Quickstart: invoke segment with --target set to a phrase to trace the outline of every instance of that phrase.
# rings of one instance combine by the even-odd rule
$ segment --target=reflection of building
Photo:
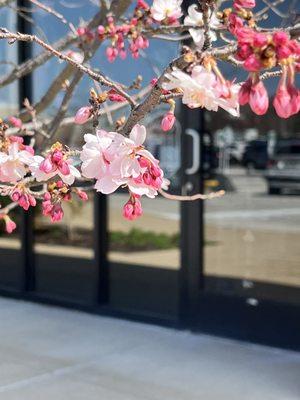
[[[242,149],[246,141],[254,138],[253,131],[259,140],[272,129],[279,138],[282,129],[272,115],[267,115],[259,125],[247,108],[238,122],[222,112],[216,114],[184,109],[174,133],[163,134],[159,128],[161,113],[148,122],[149,133],[147,146],[160,159],[167,176],[186,194],[192,195],[206,185],[213,190],[219,188],[228,191],[224,197],[214,201],[177,203],[161,198],[143,200],[144,216],[133,223],[121,219],[121,208],[129,197],[121,191],[110,197],[96,195],[81,207],[70,203],[66,209],[66,220],[61,224],[54,225],[41,216],[20,221],[21,233],[13,237],[0,237],[0,292],[21,297],[84,309],[89,311],[173,325],[284,346],[298,346],[300,340],[294,333],[299,331],[300,280],[299,276],[300,201],[298,196],[268,196],[266,182],[260,173],[249,174],[240,162]],[[80,146],[83,132],[81,128],[70,126],[60,130],[60,137],[70,145]],[[196,139],[185,134],[186,128],[192,128]],[[102,127],[108,126],[105,119]],[[295,127],[289,132],[298,132]]]

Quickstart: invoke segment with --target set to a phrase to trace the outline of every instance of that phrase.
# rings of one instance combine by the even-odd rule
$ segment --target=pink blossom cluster
[[[131,18],[127,21],[121,24],[117,24],[113,16],[107,16],[107,25],[98,25],[96,34],[86,27],[79,27],[76,32],[84,41],[88,42],[94,40],[96,36],[100,41],[109,40],[110,44],[106,50],[106,56],[109,62],[114,62],[118,56],[123,60],[127,57],[128,51],[136,59],[139,57],[140,51],[149,47],[149,40],[142,31],[158,23],[164,25],[174,25],[178,24],[178,20],[182,15],[181,4],[183,0],[154,0],[151,8],[145,0],[138,0]]]
[[[12,201],[18,203],[20,207],[27,211],[28,210],[30,206],[35,207],[36,205],[36,201],[35,197],[31,194],[29,190],[24,184],[20,183],[15,186],[11,192],[10,196]]]
[[[241,105],[249,104],[251,108],[256,114],[261,115],[265,114],[269,107],[269,97],[266,89],[259,77],[259,72],[263,69],[271,69],[277,65],[281,67],[282,71],[282,76],[277,89],[273,103],[276,112],[279,117],[286,118],[298,113],[300,108],[300,94],[299,90],[295,85],[295,75],[300,58],[300,44],[295,40],[290,39],[287,33],[281,31],[277,31],[272,34],[268,34],[257,32],[250,28],[242,27],[234,30],[238,40],[238,47],[237,56],[239,60],[243,61],[243,66],[250,73],[248,79],[242,86],[239,95],[239,101]]]
[[[61,180],[56,181],[48,185],[48,191],[44,195],[42,205],[42,211],[44,216],[49,216],[52,222],[57,222],[62,220],[64,213],[62,206],[62,202],[70,202],[72,198],[72,192],[70,186],[66,184]],[[83,190],[77,189],[72,189],[82,201],[88,200],[88,196]]]
[[[47,181],[57,176],[66,184],[71,185],[74,183],[75,179],[81,176],[79,171],[72,165],[73,161],[68,150],[60,143],[56,142],[51,148],[45,158],[39,155],[35,156],[33,161],[30,165],[30,168],[32,175],[38,182]]]
[[[139,125],[135,125],[128,138],[125,137],[115,132],[107,132],[103,130],[97,130],[96,135],[88,134],[84,135],[85,144],[81,153],[82,167],[82,175],[88,178],[92,178],[96,179],[95,189],[105,194],[109,194],[115,191],[120,187],[126,187],[130,194],[130,198],[129,203],[126,203],[123,213],[129,220],[141,215],[141,208],[139,208],[139,197],[143,195],[153,198],[158,194],[158,191],[165,183],[163,176],[163,172],[159,166],[159,161],[155,159],[151,153],[144,148],[143,144],[146,138],[146,130],[144,126]]]
[[[141,49],[145,49],[149,47],[149,41],[141,32],[141,28],[144,24],[152,22],[148,17],[143,21],[142,25],[140,21],[142,19],[135,16],[136,12],[129,22],[118,26],[116,25],[113,17],[111,16],[106,19],[108,23],[106,27],[102,25],[98,26],[97,32],[100,40],[108,39],[111,41],[111,45],[106,48],[106,55],[109,62],[114,62],[118,55],[123,61],[127,56],[128,50],[135,59],[139,57],[139,52]],[[146,2],[138,2],[136,9],[136,11],[141,9],[145,10]],[[128,39],[129,44],[128,48],[126,48],[125,40]],[[144,7],[141,7],[143,3]],[[148,6],[146,10],[149,10]],[[143,18],[144,14],[142,14]]]

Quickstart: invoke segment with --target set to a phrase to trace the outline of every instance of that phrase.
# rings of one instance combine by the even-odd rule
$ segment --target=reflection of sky
[[[105,56],[105,49],[109,42],[105,43],[93,58],[92,66],[99,69],[114,80],[118,80],[125,84],[131,83],[142,71],[145,86],[155,75],[155,67],[160,71],[177,53],[177,44],[156,40],[151,43],[150,49],[146,50],[145,58],[141,57],[137,60],[133,60],[130,53],[125,61],[118,59],[113,63],[109,63]],[[64,14],[67,20],[78,26],[81,19],[86,21],[93,16],[97,9],[89,0],[72,2],[77,7],[68,8],[55,3],[56,10]],[[38,27],[42,27],[44,33],[50,43],[65,35],[68,31],[68,27],[61,23],[55,18],[45,14],[44,12],[36,12],[35,19]],[[37,98],[47,89],[50,79],[58,74],[59,70],[64,66],[57,61],[53,59],[35,73],[35,82],[39,82],[35,87],[35,94]],[[73,103],[73,107],[77,107],[86,103],[88,99],[88,93],[93,84],[89,78],[84,78],[80,85]],[[56,99],[56,104],[59,106],[63,93]],[[67,4],[70,2],[65,2],[62,4]],[[37,48],[37,52],[41,51]],[[46,74],[47,79],[44,78]]]
[[[146,57],[138,60],[133,60],[130,55],[125,61],[118,59],[112,64],[108,63],[104,54],[106,46],[106,43],[98,52],[91,63],[94,68],[98,68],[113,79],[118,80],[124,83],[130,83],[138,74],[142,73],[144,77],[144,84],[148,83],[155,74],[154,69],[160,70],[177,54],[177,44],[158,40],[151,40],[150,49],[146,50]],[[78,26],[81,20],[88,20],[98,11],[95,5],[99,1],[87,0],[50,0],[43,2],[52,6],[59,12],[65,16],[67,20],[76,26]],[[61,22],[55,17],[48,14],[34,7],[35,30],[39,37],[46,38],[51,43],[66,35],[70,28]],[[51,81],[59,72],[63,67],[65,63],[59,63],[55,58],[37,70],[34,75],[34,80],[35,98],[38,99],[47,89]],[[270,11],[270,18],[263,23],[267,26],[289,25],[296,14],[300,12],[300,0],[287,0],[278,8],[282,14],[287,14],[289,9],[291,17],[283,19]],[[84,78],[79,86],[71,108],[76,108],[80,105],[86,104],[89,90],[92,85],[92,81],[88,78]],[[16,53],[16,45],[10,46],[4,41],[0,41],[0,47],[1,55],[0,59],[15,61]],[[1,26],[7,26],[14,30],[14,20],[13,11],[9,15],[1,9],[0,16],[0,22]],[[222,68],[227,78],[231,79],[238,73],[238,79],[245,79],[245,73],[238,71],[225,63]],[[2,94],[5,90],[5,104],[9,104],[14,102],[16,97],[14,90],[2,89]],[[12,67],[7,65],[0,65],[0,71],[2,74],[8,71]],[[60,93],[57,97],[54,104],[58,107],[64,94]],[[269,87],[275,88],[278,80],[273,80],[268,83]],[[258,0],[258,10],[264,7],[262,0]],[[34,52],[39,53],[41,50],[37,45]],[[0,101],[4,98],[3,95],[0,97]]]
[[[17,61],[17,44],[9,45],[7,41],[1,39],[0,44],[0,74],[3,75],[10,71],[13,66]],[[17,92],[17,86],[15,82],[7,88],[0,89],[0,113],[3,118],[8,113],[12,113],[11,109],[15,108],[16,104]],[[13,31],[15,31],[16,22],[16,18],[15,14],[12,10],[8,12],[0,12],[0,26],[4,26]]]

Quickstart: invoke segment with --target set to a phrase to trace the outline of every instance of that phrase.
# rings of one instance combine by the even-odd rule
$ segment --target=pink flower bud
[[[239,44],[253,44],[253,41],[254,33],[252,29],[248,27],[242,27],[237,29],[235,34],[236,34]]]
[[[259,81],[259,82],[253,85],[252,85],[249,98],[249,104],[253,112],[257,114],[258,115],[263,115],[267,112],[269,105],[269,100],[267,91],[262,81]]]
[[[77,112],[74,120],[76,124],[83,124],[87,122],[91,115],[91,108],[86,106],[87,107],[81,107]]]
[[[256,1],[254,0],[234,0],[234,4],[233,5],[236,9],[243,8],[254,8],[256,5]]]
[[[149,172],[145,172],[143,175],[143,180],[146,185],[150,186],[152,183],[152,178]]]
[[[255,54],[251,54],[245,61],[244,63],[244,67],[247,71],[252,72],[256,72],[260,70],[262,66],[260,61],[256,56]]]
[[[292,53],[291,49],[286,45],[281,45],[283,46],[277,47],[276,52],[277,57],[280,61],[281,60],[288,58]]]
[[[242,28],[244,23],[242,19],[235,14],[234,13],[230,13],[228,21],[229,21],[229,31],[233,34],[235,35],[237,30],[237,29]]]
[[[88,196],[86,192],[83,191],[78,189],[77,192],[77,194],[81,200],[86,201],[88,200]]]
[[[109,62],[114,62],[118,54],[118,50],[117,49],[112,47],[108,47],[106,50],[106,55]]]
[[[255,33],[254,37],[253,38],[253,45],[256,47],[261,48],[267,45],[268,43],[268,39],[267,35],[260,33]]]
[[[130,200],[124,205],[123,210],[123,217],[129,220],[133,220],[137,218],[142,215],[142,207],[140,201],[135,197],[134,199],[130,198]]]
[[[57,163],[61,161],[63,159],[63,155],[61,151],[57,150],[55,150],[52,155],[52,161]]]
[[[39,169],[47,174],[51,172],[53,169],[53,165],[49,157],[48,157],[42,161],[39,167]]]
[[[103,25],[99,25],[97,29],[97,31],[99,35],[103,35],[105,32],[105,27]]]
[[[29,209],[30,205],[28,198],[29,197],[25,194],[24,194],[20,196],[18,203],[23,209],[27,211]]]
[[[63,175],[68,175],[70,174],[70,170],[69,166],[67,162],[62,160],[62,161],[59,162],[58,167],[60,171]]]
[[[142,168],[144,168],[149,167],[150,163],[150,161],[146,158],[141,156],[138,160],[141,167]]]
[[[6,226],[6,232],[10,234],[15,230],[17,226],[16,226],[15,222],[11,220],[9,216],[5,215],[4,218],[4,219]]]
[[[49,192],[46,192],[44,195],[44,199],[45,201],[49,201],[51,198],[51,196]]]
[[[249,103],[250,91],[251,91],[252,81],[250,77],[246,82],[243,83],[238,94],[239,104],[243,106]]]
[[[176,119],[173,112],[167,112],[164,116],[161,122],[161,126],[162,130],[166,132],[166,131],[170,131],[173,127],[175,123]]]
[[[278,31],[273,34],[273,41],[276,46],[286,45],[289,39],[288,34],[282,31]]]
[[[34,207],[36,206],[36,200],[32,195],[28,195],[28,199],[31,206]]]
[[[123,102],[127,100],[122,96],[123,95],[118,94],[115,90],[111,89],[108,93],[108,97],[110,101],[117,102]]]
[[[123,211],[122,213],[124,218],[125,218],[129,220],[133,220],[134,218],[134,207],[132,203],[131,202],[127,202],[123,207]]]
[[[162,175],[162,171],[159,167],[152,164],[150,168],[151,175],[152,175],[156,178],[161,176]]]
[[[291,97],[285,85],[281,85],[277,90],[273,101],[273,105],[278,116],[285,119],[290,117],[291,115],[291,109],[290,105],[291,101]]]
[[[63,181],[62,180],[58,180],[56,183],[57,188],[61,189],[64,185]]]
[[[138,36],[135,41],[135,44],[138,49],[143,48],[144,40],[142,36]]]
[[[51,215],[51,221],[53,222],[57,222],[62,220],[64,215],[64,213],[60,204],[55,204],[52,210]]]
[[[22,123],[21,119],[20,119],[16,117],[13,116],[9,117],[9,122],[15,127],[20,129],[22,127]]]
[[[137,3],[137,7],[142,9],[147,10],[149,9],[149,5],[145,2],[147,1],[142,0],[138,0]]]
[[[19,199],[21,195],[21,191],[18,189],[14,189],[14,190],[11,196],[12,201],[17,202]]]
[[[78,29],[77,27],[77,32],[78,36],[84,36],[86,34],[87,30],[85,27],[79,27]]]

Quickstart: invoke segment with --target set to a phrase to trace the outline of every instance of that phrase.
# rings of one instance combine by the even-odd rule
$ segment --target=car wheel
[[[280,188],[272,187],[269,186],[268,190],[268,194],[271,195],[279,195],[281,194],[281,190]]]

